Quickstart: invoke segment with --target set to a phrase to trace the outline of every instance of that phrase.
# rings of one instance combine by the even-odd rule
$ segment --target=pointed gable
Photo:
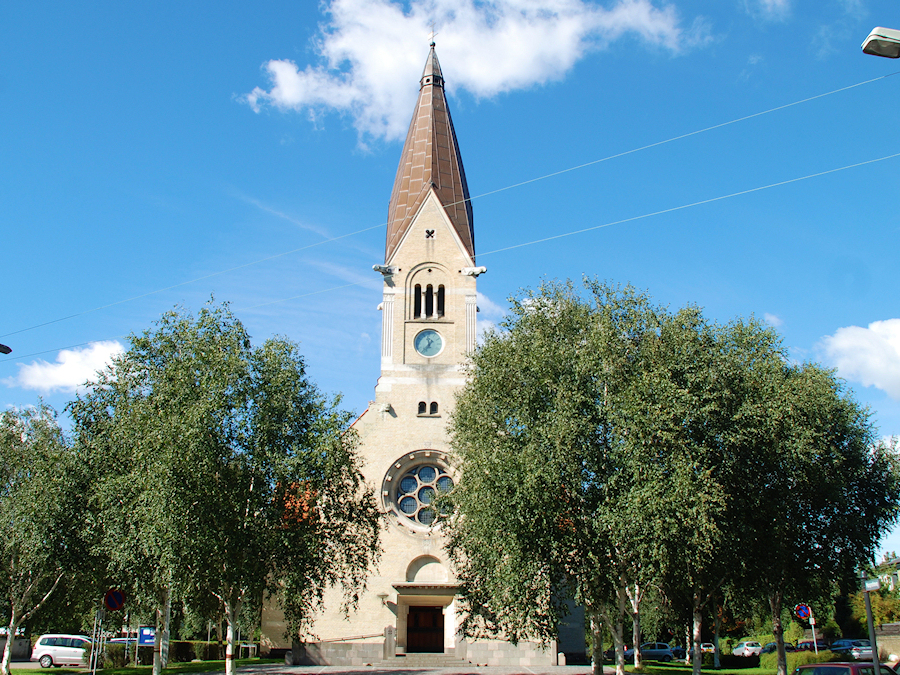
[[[420,93],[401,156],[389,206],[385,261],[390,261],[428,193],[433,188],[469,256],[475,260],[472,208],[456,137],[445,96],[441,69],[432,43],[431,48],[420,83]]]

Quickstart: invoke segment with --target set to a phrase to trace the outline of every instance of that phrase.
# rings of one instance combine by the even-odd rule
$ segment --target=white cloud
[[[92,343],[85,348],[60,350],[55,363],[49,363],[43,360],[38,360],[30,364],[19,364],[19,372],[15,377],[4,379],[5,384],[39,391],[47,394],[58,391],[73,392],[77,390],[89,380],[93,380],[96,376],[97,371],[101,370],[110,362],[113,357],[124,352],[124,348],[118,341],[104,341]]]
[[[505,309],[501,306],[493,301],[481,292],[477,292],[477,305],[479,310],[479,314],[477,320],[477,328],[478,334],[476,338],[478,344],[483,344],[483,336],[487,333],[496,329],[498,321],[503,318],[506,313]]]
[[[758,16],[770,20],[783,20],[790,14],[791,6],[791,0],[744,0],[744,5],[747,12],[754,16]]]
[[[402,140],[406,132],[417,79],[422,74],[431,22],[436,25],[439,56],[444,64],[453,64],[446,74],[448,88],[459,87],[481,98],[562,78],[574,64],[592,50],[601,49],[626,34],[634,34],[646,44],[675,53],[705,40],[708,27],[700,20],[685,32],[672,4],[655,5],[651,0],[612,0],[608,8],[587,0],[414,0],[407,5],[385,0],[333,0],[324,7],[330,21],[323,25],[314,46],[322,64],[302,68],[290,60],[272,60],[262,65],[271,85],[268,89],[258,87],[241,98],[256,111],[267,105],[283,110],[305,111],[314,121],[330,110],[348,115],[361,136]]]
[[[776,315],[768,313],[764,313],[764,320],[769,324],[774,327],[780,327],[783,323],[782,319]]]
[[[871,322],[867,328],[852,326],[840,328],[831,336],[825,336],[819,344],[827,362],[837,368],[841,376],[849,380],[859,382],[865,386],[873,386],[884,391],[893,399],[900,400],[900,319]]]

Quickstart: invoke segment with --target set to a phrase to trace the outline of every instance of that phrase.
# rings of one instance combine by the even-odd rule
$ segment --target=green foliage
[[[0,598],[0,608],[8,634],[13,635],[18,627],[31,618],[61,587],[73,582],[78,572],[90,567],[90,561],[85,554],[85,503],[83,498],[89,478],[77,454],[70,446],[59,428],[54,410],[42,404],[36,409],[0,411]],[[8,663],[4,657],[0,671],[5,673]]]
[[[338,409],[338,400],[327,400],[307,378],[304,361],[295,344],[277,337],[253,349],[247,332],[226,306],[209,304],[196,317],[176,310],[165,314],[153,328],[131,338],[132,346],[70,405],[78,446],[98,478],[91,502],[100,532],[100,547],[109,560],[109,576],[125,589],[134,612],[145,615],[162,606],[169,592],[186,607],[185,616],[193,627],[225,615],[233,628],[246,615],[257,617],[266,594],[277,591],[291,632],[298,631],[329,585],[344,583],[350,605],[364,584],[365,572],[377,556],[379,520],[372,492],[363,485],[349,414]]]
[[[512,313],[473,355],[467,386],[460,394],[450,428],[461,480],[449,498],[449,550],[458,571],[467,632],[503,633],[513,639],[551,639],[569,596],[595,611],[618,601],[625,586],[660,587],[676,617],[687,607],[695,627],[719,600],[728,581],[756,597],[754,608],[776,635],[781,632],[784,602],[830,596],[832,576],[843,577],[866,556],[896,516],[900,493],[894,448],[876,445],[867,412],[851,399],[833,373],[812,365],[791,365],[776,333],[756,320],[736,320],[726,325],[711,324],[695,306],[670,313],[631,288],[613,288],[589,279],[583,296],[570,284],[547,284],[514,300]]]
[[[885,623],[892,623],[900,621],[900,599],[895,592],[883,588],[876,592],[870,592],[869,595],[874,625],[879,626]],[[867,619],[864,598],[864,593],[861,591],[852,595],[850,599],[854,619],[861,625],[867,625]]]
[[[846,657],[838,657],[828,650],[821,651],[817,654],[813,651],[800,651],[787,653],[787,670],[790,674],[797,666],[812,663],[821,663],[838,660],[846,660]],[[764,654],[760,656],[759,661],[762,668],[774,671],[778,664],[776,651],[768,654]]]

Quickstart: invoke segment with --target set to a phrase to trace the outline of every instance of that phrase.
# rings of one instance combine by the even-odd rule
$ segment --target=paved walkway
[[[475,666],[446,668],[428,667],[409,667],[401,668],[393,666],[290,666],[278,664],[244,665],[238,668],[239,675],[370,675],[374,673],[385,675],[392,673],[407,675],[414,673],[421,675],[590,675],[591,667],[587,665],[577,666],[521,666],[517,667],[505,666]],[[604,667],[604,675],[615,674],[615,668]]]

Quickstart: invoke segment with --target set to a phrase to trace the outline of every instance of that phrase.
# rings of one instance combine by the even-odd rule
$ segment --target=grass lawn
[[[637,670],[632,666],[626,665],[625,672],[636,673],[640,673],[644,675],[685,675],[692,672],[692,667],[681,662],[673,662],[664,664],[656,662],[648,662],[641,670]],[[726,668],[716,669],[709,667],[703,667],[703,673],[715,673],[718,675],[774,675],[776,670],[759,667],[751,668],[730,669]]]
[[[169,664],[162,672],[166,673],[198,673],[225,670],[225,660],[216,660],[214,661],[205,661],[178,663]],[[152,669],[152,665],[144,666],[107,669],[101,670],[106,675],[147,675]],[[235,659],[237,667],[245,665],[255,665],[267,663],[283,663],[283,659]],[[82,675],[88,670],[76,668],[55,668],[49,671],[47,675],[70,675],[75,674]],[[11,670],[11,675],[36,675],[44,670],[13,668]]]

